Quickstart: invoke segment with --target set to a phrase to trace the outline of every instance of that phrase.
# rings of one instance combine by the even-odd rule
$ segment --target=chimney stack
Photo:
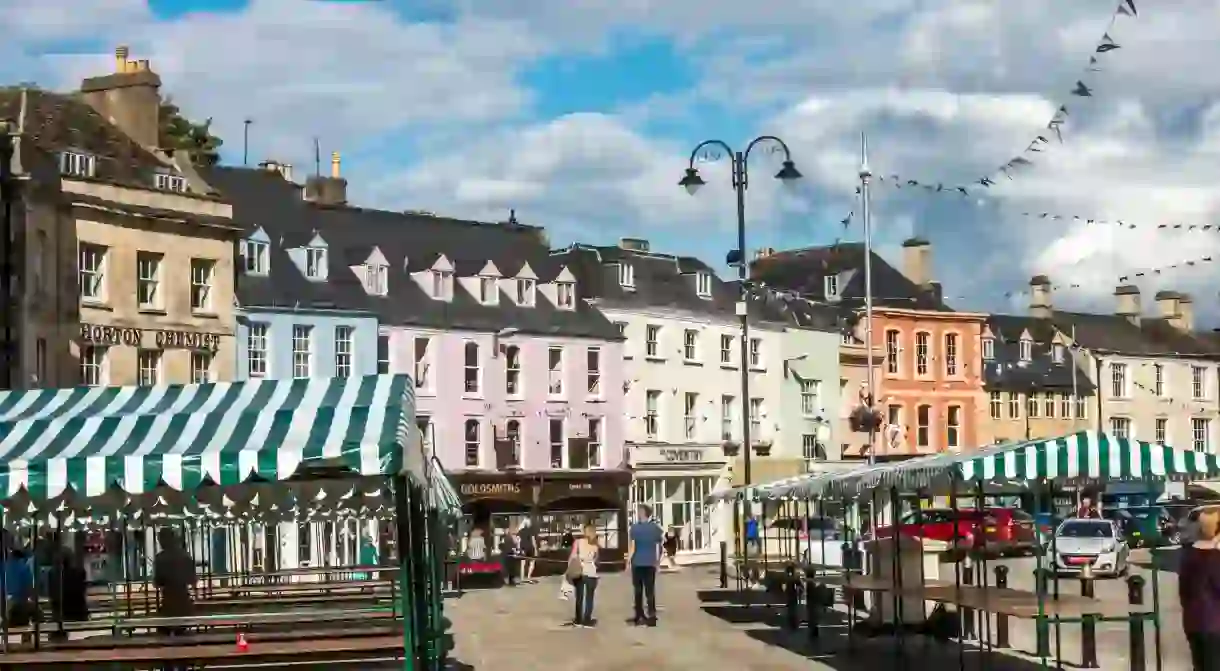
[[[637,238],[625,237],[620,239],[619,247],[624,250],[646,253],[650,252],[650,244],[647,239]]]
[[[932,281],[931,274],[931,259],[932,247],[930,242],[921,238],[910,238],[902,243],[903,251],[903,274],[912,282],[917,285],[923,286]]]
[[[1049,319],[1053,317],[1052,290],[1052,283],[1046,275],[1036,275],[1030,279],[1030,298],[1029,309],[1031,317],[1038,319]]]
[[[115,73],[83,79],[81,86],[82,98],[101,115],[124,132],[135,142],[148,149],[158,148],[159,141],[161,97],[159,91],[161,81],[158,75],[152,71],[148,60],[130,61],[128,46],[118,46],[114,52]]]
[[[1133,285],[1119,285],[1114,291],[1114,295],[1116,299],[1116,314],[1125,318],[1134,325],[1139,326],[1141,315],[1140,291],[1138,287]]]
[[[304,200],[322,205],[338,206],[347,205],[346,189],[348,184],[346,179],[340,176],[340,170],[341,160],[339,152],[333,152],[331,163],[331,176],[313,175],[307,178],[304,189]]]
[[[1193,315],[1193,301],[1190,295],[1168,290],[1155,293],[1155,299],[1160,316],[1176,329],[1189,332],[1194,330]]]

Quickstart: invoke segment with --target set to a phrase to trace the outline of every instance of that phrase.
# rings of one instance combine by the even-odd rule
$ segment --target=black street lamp
[[[745,193],[748,186],[748,160],[755,147],[765,147],[768,152],[783,154],[782,168],[774,177],[784,184],[792,184],[802,176],[795,166],[788,145],[777,136],[763,135],[752,140],[743,152],[734,152],[728,144],[719,140],[707,140],[697,145],[691,153],[685,174],[678,184],[693,196],[706,184],[695,167],[695,162],[701,155],[710,161],[719,157],[709,150],[722,149],[731,160],[731,182],[736,194],[737,230],[737,249],[727,255],[727,263],[737,266],[741,295],[735,307],[741,324],[740,349],[740,377],[742,444],[744,452],[743,479],[747,487],[751,482],[751,456],[749,371],[748,266],[746,246]],[[742,547],[743,564],[747,553],[748,543]]]

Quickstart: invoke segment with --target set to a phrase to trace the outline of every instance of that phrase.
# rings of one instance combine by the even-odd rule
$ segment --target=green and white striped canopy
[[[406,375],[382,375],[352,378],[271,380],[140,387],[84,387],[0,393],[0,496],[11,496],[24,490],[35,500],[57,497],[69,490],[81,496],[97,496],[116,486],[131,494],[146,492],[161,484],[177,489],[191,489],[208,480],[220,485],[238,484],[255,476],[267,480],[285,479],[305,463],[339,463],[362,475],[397,473],[401,468],[409,434],[414,429],[413,386]],[[407,460],[419,464],[422,457]]]

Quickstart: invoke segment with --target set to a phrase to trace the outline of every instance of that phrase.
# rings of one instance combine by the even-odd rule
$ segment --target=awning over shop
[[[431,481],[429,489],[430,505],[452,520],[456,520],[462,518],[462,503],[461,498],[438,459],[434,455],[430,461],[431,469],[430,473]]]
[[[404,466],[421,485],[431,482],[422,455],[404,455],[412,446],[409,436],[414,427],[413,388],[407,375],[382,375],[352,378],[273,380],[139,387],[85,387],[0,393],[0,495],[11,496],[24,491],[35,501],[67,494],[96,497],[116,488],[133,495],[164,486],[183,491],[203,484],[234,485],[251,479],[284,480],[306,465],[340,466],[362,476],[398,473]]]

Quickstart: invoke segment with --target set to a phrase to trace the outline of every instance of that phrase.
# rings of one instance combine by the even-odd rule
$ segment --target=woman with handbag
[[[572,625],[579,628],[590,628],[594,626],[593,612],[595,594],[598,582],[597,562],[600,549],[596,528],[591,524],[585,526],[581,537],[575,540],[565,576],[575,587],[575,612]]]

